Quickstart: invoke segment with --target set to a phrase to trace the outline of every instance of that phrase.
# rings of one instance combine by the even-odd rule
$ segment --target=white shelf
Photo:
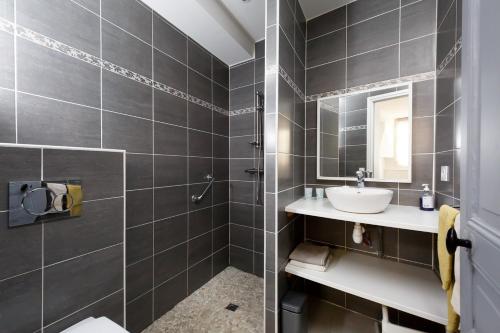
[[[307,200],[302,198],[285,207],[286,212],[319,217],[352,222],[353,222],[404,229],[434,233],[438,233],[438,221],[439,211],[423,211],[416,207],[410,206],[390,205],[384,212],[376,214],[359,214],[340,211],[334,208],[327,198],[318,200],[314,199]]]
[[[336,250],[333,254],[332,262],[326,272],[319,272],[302,268],[288,264],[284,270],[289,273],[320,284],[352,294],[401,311],[445,325],[447,321],[447,306],[446,295],[441,288],[441,284],[435,273],[430,270],[419,267],[361,254]]]

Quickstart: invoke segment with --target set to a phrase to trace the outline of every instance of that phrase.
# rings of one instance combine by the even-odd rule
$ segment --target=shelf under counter
[[[433,233],[438,233],[438,225],[439,211],[421,211],[418,207],[397,205],[389,205],[387,209],[383,212],[375,214],[362,214],[345,212],[335,209],[327,199],[308,199],[302,198],[292,203],[285,207],[285,212],[319,217],[337,220],[381,226]]]
[[[447,305],[446,294],[441,288],[441,283],[433,271],[428,269],[366,255],[340,250],[334,250],[329,268],[324,272],[320,272],[288,264],[284,270],[289,273],[320,284],[405,312],[419,317],[445,325],[447,321]]]

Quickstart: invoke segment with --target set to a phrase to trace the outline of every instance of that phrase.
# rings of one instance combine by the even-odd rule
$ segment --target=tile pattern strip
[[[450,62],[460,50],[462,46],[462,37],[460,37],[453,46],[437,68],[437,74],[441,73],[441,72]]]
[[[39,45],[53,50],[95,66],[143,84],[204,107],[227,116],[230,112],[213,104],[183,92],[147,77],[88,53],[70,46],[46,36],[26,28],[4,19],[0,17],[0,30],[32,42]]]
[[[307,96],[306,99],[307,102],[315,101],[322,98],[336,96],[344,95],[360,91],[364,91],[376,88],[382,88],[388,86],[409,82],[418,82],[430,80],[436,77],[436,71],[431,71],[429,72],[421,73],[413,75],[396,78],[377,82],[366,84],[345,89],[341,89],[333,91]]]

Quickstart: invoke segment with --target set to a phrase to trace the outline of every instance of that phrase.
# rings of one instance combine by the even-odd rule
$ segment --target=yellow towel
[[[446,248],[446,235],[449,229],[454,226],[456,216],[459,214],[459,211],[447,205],[443,205],[440,209],[439,214],[438,247],[438,253],[439,267],[443,290],[445,290],[447,294],[448,308],[448,319],[447,332],[456,332],[458,329],[460,320],[458,314],[455,313],[451,304],[451,298],[454,284],[453,269],[453,262],[454,256],[449,254]]]
[[[83,193],[81,187],[81,185],[67,184],[68,194],[72,197],[68,200],[72,201],[72,205],[70,209],[70,216],[80,216],[81,214],[81,209],[83,197]]]

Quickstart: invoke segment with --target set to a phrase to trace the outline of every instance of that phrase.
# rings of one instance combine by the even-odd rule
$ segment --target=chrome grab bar
[[[197,203],[201,201],[205,195],[212,185],[215,179],[212,175],[208,174],[205,177],[209,182],[203,191],[200,195],[193,194],[191,198],[191,199],[193,203]]]

